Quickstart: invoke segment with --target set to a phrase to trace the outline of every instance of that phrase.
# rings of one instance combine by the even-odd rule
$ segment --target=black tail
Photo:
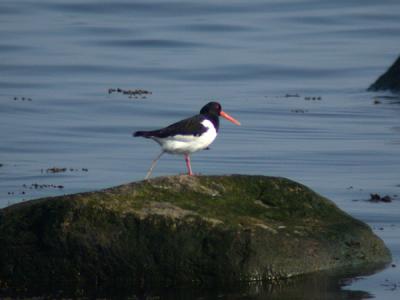
[[[133,133],[133,136],[136,137],[144,137],[148,138],[149,137],[148,133],[150,132],[147,131],[137,131]]]

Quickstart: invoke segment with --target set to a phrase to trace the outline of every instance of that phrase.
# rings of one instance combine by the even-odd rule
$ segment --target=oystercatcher
[[[183,154],[185,159],[188,171],[188,175],[193,175],[190,162],[190,154],[207,148],[213,142],[217,135],[219,127],[219,116],[223,117],[228,120],[237,125],[241,123],[223,111],[220,104],[216,102],[210,102],[201,109],[199,114],[189,118],[180,121],[164,128],[152,131],[137,131],[132,135],[135,137],[143,137],[152,139],[158,143],[161,147],[162,151],[153,161],[145,179],[149,178],[157,162],[164,153],[175,154]]]

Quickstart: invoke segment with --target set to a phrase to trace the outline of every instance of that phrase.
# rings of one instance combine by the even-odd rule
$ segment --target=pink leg
[[[193,175],[190,162],[190,158],[188,154],[183,155],[185,156],[185,160],[188,171],[188,175]]]

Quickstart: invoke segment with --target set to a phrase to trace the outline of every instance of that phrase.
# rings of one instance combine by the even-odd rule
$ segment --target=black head
[[[221,105],[217,102],[210,102],[204,106],[200,111],[200,114],[207,115],[219,116],[222,110]]]
[[[208,119],[213,122],[213,123],[216,127],[218,130],[219,122],[219,116],[223,117],[224,118],[237,125],[240,125],[240,122],[222,110],[221,105],[217,102],[210,102],[207,104],[201,109],[200,114],[204,116]]]

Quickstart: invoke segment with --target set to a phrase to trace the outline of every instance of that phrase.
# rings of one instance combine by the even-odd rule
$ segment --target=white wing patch
[[[195,152],[206,148],[216,139],[217,133],[214,126],[210,120],[204,120],[200,123],[208,129],[208,130],[199,136],[189,135],[176,135],[172,137],[160,138],[153,137],[154,140],[159,143],[165,152],[173,154],[187,154]]]

